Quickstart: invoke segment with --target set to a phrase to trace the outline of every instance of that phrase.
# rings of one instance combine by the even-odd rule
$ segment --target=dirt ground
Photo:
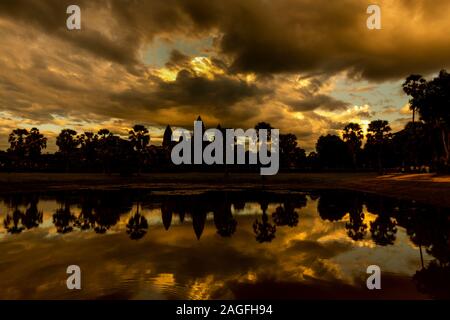
[[[207,190],[236,190],[252,188],[264,188],[264,190],[283,191],[329,189],[343,189],[374,193],[382,195],[414,200],[423,203],[450,208],[450,176],[438,176],[431,174],[393,174],[380,176],[370,173],[281,173],[275,176],[263,177],[257,174],[251,174],[233,173],[228,176],[220,173],[164,173],[146,174],[130,177],[122,177],[118,175],[90,174],[7,173],[0,173],[0,193],[37,192],[63,190],[96,189],[127,188],[143,188],[151,190],[172,190],[180,193]]]

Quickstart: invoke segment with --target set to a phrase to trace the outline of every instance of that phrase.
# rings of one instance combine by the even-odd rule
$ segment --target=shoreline
[[[380,176],[374,173],[281,173],[275,176],[268,176],[263,179],[260,175],[253,173],[232,173],[226,178],[223,173],[202,173],[191,172],[187,173],[153,173],[130,177],[122,177],[118,175],[68,173],[0,173],[0,194],[67,191],[84,190],[97,190],[127,188],[144,189],[151,191],[173,191],[182,193],[197,192],[209,190],[223,190],[236,191],[246,189],[256,189],[264,187],[265,191],[288,191],[311,190],[338,189],[361,192],[371,193],[408,200],[414,200],[420,203],[441,207],[450,208],[450,176],[437,176],[433,174],[392,174]]]

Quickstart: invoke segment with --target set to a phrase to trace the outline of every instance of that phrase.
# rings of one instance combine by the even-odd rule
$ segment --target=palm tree
[[[26,147],[26,137],[29,135],[28,131],[29,130],[17,128],[19,129],[15,129],[10,133],[8,141],[10,143],[10,147],[8,150],[8,152],[15,156],[16,160],[15,165],[20,167],[22,163],[23,163],[27,152]]]
[[[32,128],[29,133],[25,140],[27,152],[30,159],[35,160],[41,155],[41,151],[46,148],[47,144],[47,138],[45,138],[43,134],[41,134],[37,128]]]
[[[16,156],[19,162],[21,162],[28,159],[34,162],[38,160],[42,150],[46,148],[47,139],[41,134],[37,128],[33,128],[29,131],[26,129],[16,129],[11,132],[8,140],[10,144],[8,151]]]
[[[8,141],[10,145],[9,151],[14,153],[20,156],[24,157],[26,153],[26,137],[29,135],[28,130],[24,129],[19,129],[19,128],[14,130],[10,133]]]
[[[113,153],[112,155],[114,140],[114,136],[112,132],[111,132],[107,129],[100,129],[97,134],[98,136],[98,148],[99,156],[101,159],[103,167],[103,171],[106,173],[109,172],[111,159],[114,155]]]
[[[103,128],[104,129],[100,129],[97,134],[98,134],[101,140],[104,140],[114,135],[110,132],[110,130]]]
[[[129,139],[135,151],[137,152],[139,160],[139,173],[141,172],[143,161],[145,154],[146,149],[150,141],[150,137],[148,129],[144,126],[142,125],[134,125],[134,127],[129,132]]]
[[[289,134],[281,134],[279,137],[279,149],[282,166],[283,167],[289,168],[292,164],[295,164],[295,157],[297,148],[297,137],[293,134],[287,133]]]
[[[70,159],[72,158],[75,153],[79,144],[79,140],[76,138],[77,132],[71,129],[63,129],[58,136],[56,140],[56,144],[59,148],[59,150],[63,156],[65,160],[66,164],[66,170],[70,169],[69,168]]]
[[[267,142],[271,141],[271,130],[274,128],[268,123],[264,122],[260,122],[255,125],[255,129],[257,132],[257,136],[259,140],[259,130],[263,129],[267,130]]]
[[[426,87],[427,82],[422,76],[417,74],[414,74],[407,77],[404,83],[402,84],[403,90],[406,94],[412,97],[409,102],[412,113],[412,122],[415,123],[415,114],[417,109],[419,108],[420,102],[423,96],[424,90]]]
[[[79,136],[78,140],[80,144],[80,149],[82,156],[87,163],[88,168],[89,167],[93,165],[96,159],[98,144],[98,135],[93,133],[94,132],[85,132]]]
[[[391,131],[391,127],[389,125],[388,121],[382,120],[374,120],[368,125],[367,142],[366,147],[373,147],[376,149],[378,166],[379,172],[381,175],[383,172],[383,163],[382,159],[383,155],[383,151],[392,137]]]
[[[450,74],[445,70],[441,70],[438,76],[428,82],[417,75],[413,75],[408,77],[404,85],[404,91],[411,96],[410,105],[419,112],[421,120],[431,127],[440,135],[439,144],[441,149],[436,155],[438,162],[440,155],[444,161],[444,165],[448,166],[450,155],[450,113],[449,109],[450,93]]]
[[[343,139],[344,141],[348,146],[352,155],[353,165],[356,169],[357,161],[357,154],[358,154],[360,150],[362,145],[362,141],[364,137],[362,129],[360,125],[356,123],[350,123],[344,127],[343,132]]]

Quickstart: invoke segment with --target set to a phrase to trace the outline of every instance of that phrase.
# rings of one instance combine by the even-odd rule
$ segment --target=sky
[[[126,137],[129,127],[138,123],[149,127],[152,144],[160,144],[165,125],[190,129],[199,114],[208,127],[226,127],[251,128],[260,121],[268,122],[283,133],[295,133],[301,148],[312,151],[318,137],[325,134],[338,134],[347,122],[358,122],[365,128],[372,119],[389,119],[393,130],[400,130],[411,117],[408,107],[408,97],[401,91],[401,84],[409,74],[421,74],[427,78],[450,65],[450,0],[376,0],[381,9],[382,30],[369,30],[366,26],[368,1],[358,0],[329,1],[323,0],[141,0],[0,0],[0,149],[8,148],[8,135],[12,129],[37,127],[49,138],[47,152],[55,151],[55,137],[62,128],[72,128],[80,133],[106,128]],[[81,9],[81,30],[68,30],[66,26],[66,7],[76,3]]]

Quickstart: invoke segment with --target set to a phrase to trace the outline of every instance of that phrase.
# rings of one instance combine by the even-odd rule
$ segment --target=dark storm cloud
[[[152,82],[156,85],[149,87],[130,88],[119,93],[112,93],[111,99],[118,102],[123,105],[138,106],[152,110],[170,107],[192,107],[196,110],[207,112],[211,114],[225,116],[230,114],[233,105],[243,100],[252,98],[257,100],[262,98],[271,92],[269,90],[260,88],[253,84],[249,84],[244,81],[236,79],[223,75],[217,75],[212,79],[196,75],[185,69],[179,72],[175,81],[167,82],[155,77]]]
[[[35,0],[2,0],[0,3],[0,16],[12,18],[34,26],[39,26],[48,31],[54,31],[63,28],[65,25],[66,14],[65,16],[66,9],[73,1],[57,0],[49,0],[45,1]],[[83,5],[86,1],[82,0],[76,2]]]
[[[306,240],[292,240],[289,244],[291,245],[285,250],[292,254],[300,252],[306,252],[311,253],[311,259],[317,259],[318,257],[328,259],[345,252],[351,249],[351,244],[335,241],[331,241],[324,244],[316,241]],[[312,257],[314,253],[315,257]]]
[[[37,26],[96,55],[132,68],[139,63],[138,52],[145,43],[151,42],[155,35],[164,34],[170,38],[179,33],[195,37],[208,34],[215,30],[219,32],[217,43],[220,51],[232,60],[231,70],[264,73],[299,72],[317,72],[334,73],[345,69],[353,76],[371,79],[399,78],[411,72],[431,72],[450,65],[450,43],[444,35],[448,28],[446,12],[450,12],[450,3],[446,1],[434,1],[432,5],[424,0],[400,1],[394,5],[388,1],[380,1],[383,17],[383,31],[368,31],[365,24],[367,17],[366,10],[368,2],[356,0],[333,1],[283,0],[272,1],[254,0],[241,1],[237,0],[220,1],[208,0],[127,1],[101,0],[88,1],[82,0],[76,2],[87,11],[83,24],[84,32],[72,33],[65,31],[65,9],[71,1],[45,0],[2,0],[0,4],[0,15]],[[429,38],[419,29],[432,19],[434,28],[429,30]],[[97,25],[92,21],[105,19],[103,26],[112,30],[112,37],[101,31],[102,24]],[[110,20],[106,20],[102,13],[105,9]]]
[[[82,11],[82,32],[71,32],[66,29],[66,20],[68,16],[65,9],[74,2],[73,1],[63,0],[2,0],[0,3],[0,17],[11,18],[18,21],[32,28],[40,28],[47,34],[52,35],[70,43],[76,47],[108,60],[128,66],[132,71],[139,62],[137,56],[138,50],[141,43],[139,36],[129,32],[124,33],[118,28],[114,34],[114,38],[110,37],[98,30],[92,28],[88,21],[84,22],[84,11]],[[84,9],[100,10],[102,6],[107,5],[108,1],[94,1],[80,0],[75,3]]]
[[[287,101],[287,104],[292,107],[296,111],[311,111],[319,108],[327,111],[346,110],[350,105],[350,104],[327,95],[321,94],[316,94],[318,95],[313,95],[305,97],[303,99],[295,101]]]
[[[368,2],[358,0],[330,1],[287,0],[271,1],[254,0],[244,1],[204,1],[181,1],[179,8],[189,16],[197,30],[217,28],[222,34],[218,41],[221,51],[232,58],[232,68],[237,71],[248,71],[262,73],[301,72],[318,72],[333,73],[347,69],[351,76],[378,80],[389,78],[399,78],[411,72],[419,71],[426,73],[450,65],[450,43],[445,40],[445,31],[448,27],[445,11],[450,13],[450,3],[446,1],[428,2],[424,0],[391,2],[381,0],[383,30],[373,32],[366,28]],[[420,29],[428,24],[430,19],[436,23],[433,30],[429,30],[430,37],[420,33]]]
[[[166,64],[166,67],[170,68],[179,67],[179,66],[184,67],[189,64],[190,58],[190,57],[184,54],[178,50],[175,49],[171,51],[171,52],[169,60]]]
[[[297,80],[304,80],[308,83],[296,90],[299,95],[298,99],[289,98],[282,100],[295,111],[303,112],[306,111],[311,111],[319,109],[330,111],[345,110],[351,106],[351,104],[335,98],[327,94],[321,93],[321,89],[325,87],[330,80],[327,76],[318,76],[314,77],[301,77]]]
[[[292,0],[272,1],[254,1],[234,2],[228,7],[222,9],[226,12],[217,19],[223,34],[220,45],[223,52],[233,57],[233,66],[234,70],[267,73],[292,72],[317,72],[334,73],[338,71],[347,70],[351,76],[377,80],[403,77],[409,73],[417,71],[427,73],[450,65],[450,42],[445,40],[445,31],[448,27],[444,12],[450,12],[450,4],[447,0],[431,4],[423,0],[400,2],[394,6],[388,1],[380,1],[383,17],[383,30],[374,32],[366,29],[366,10],[368,3],[364,1],[296,1]],[[419,23],[428,24],[428,18],[436,22],[435,29],[428,32],[432,36],[428,39],[426,34],[419,34]],[[434,9],[440,5],[441,11]],[[410,24],[415,20],[415,25]]]
[[[188,105],[225,107],[234,104],[239,101],[246,98],[258,96],[269,92],[259,89],[256,85],[249,84],[241,80],[237,80],[224,76],[216,76],[213,80],[203,77],[194,75],[187,70],[183,70],[178,73],[177,78],[175,82],[160,82],[156,96],[162,100],[171,102],[175,104]]]
[[[89,32],[76,34],[72,33],[68,34],[62,34],[59,36],[69,40],[73,44],[87,50],[93,54],[114,62],[131,67],[133,67],[138,64],[136,40],[132,38],[122,38],[120,43],[108,38],[97,31],[93,30]]]
[[[186,123],[195,115],[201,114],[203,119],[229,126],[247,127],[266,120],[283,130],[288,130],[312,140],[315,136],[350,119],[369,116],[374,82],[402,78],[410,73],[429,73],[450,66],[450,43],[448,39],[450,2],[446,0],[378,1],[382,9],[382,30],[370,31],[366,29],[367,1],[357,0],[327,1],[323,0],[122,0],[0,0],[0,107],[4,114],[0,120],[12,117],[20,124],[23,118],[37,126],[43,123],[63,126],[78,120],[105,122],[115,118],[130,122],[146,120],[151,124]],[[73,32],[66,29],[66,9],[69,4],[78,4],[82,10],[82,30]],[[348,76],[349,86],[362,78],[372,82],[362,90],[368,95],[352,96],[357,91],[343,88],[343,77],[333,75],[342,71]],[[194,71],[192,60],[201,56],[208,60],[207,70]],[[348,108],[362,103],[369,105],[366,112]],[[311,83],[306,87],[293,80],[299,75]],[[152,51],[156,54],[157,65],[148,62]],[[327,81],[340,81],[339,86],[323,86]],[[317,116],[319,110],[332,111],[333,115]],[[55,115],[66,117],[52,123]],[[164,66],[170,71],[164,74],[159,67]],[[334,94],[334,88],[342,92]]]

